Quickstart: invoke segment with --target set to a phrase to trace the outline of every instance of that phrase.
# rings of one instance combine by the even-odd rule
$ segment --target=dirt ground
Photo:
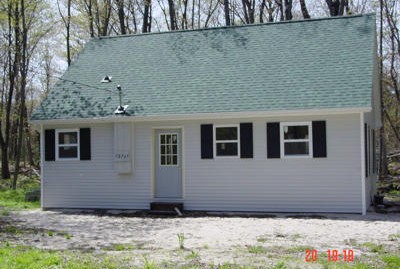
[[[396,251],[400,250],[400,214],[384,214],[370,213],[365,216],[349,214],[324,214],[320,215],[294,214],[277,214],[262,216],[255,215],[248,217],[193,216],[173,217],[137,216],[100,215],[92,213],[30,210],[11,213],[2,220],[20,229],[28,231],[14,235],[0,233],[0,240],[47,249],[62,250],[78,250],[98,252],[105,251],[112,252],[117,250],[137,255],[139,264],[144,255],[157,262],[180,260],[178,234],[183,235],[184,254],[191,255],[207,264],[239,263],[244,264],[272,263],[280,259],[283,253],[291,253],[297,257],[300,262],[304,261],[307,249],[314,249],[321,253],[335,249],[341,252],[346,249],[352,249],[358,258],[371,254],[367,248],[363,247],[366,243],[381,244]]]

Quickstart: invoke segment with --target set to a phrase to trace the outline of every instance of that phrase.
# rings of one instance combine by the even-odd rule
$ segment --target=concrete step
[[[162,211],[171,212],[175,212],[175,208],[179,209],[182,213],[183,209],[183,203],[167,202],[151,202],[150,205],[150,209],[153,211]]]

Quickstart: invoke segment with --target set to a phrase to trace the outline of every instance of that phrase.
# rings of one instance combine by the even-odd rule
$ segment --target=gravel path
[[[13,239],[17,243],[48,249],[84,249],[98,251],[109,248],[116,244],[131,244],[139,254],[152,254],[155,260],[169,259],[172,254],[178,249],[178,234],[183,233],[185,238],[184,243],[186,249],[199,251],[207,262],[221,263],[240,260],[248,247],[260,245],[266,248],[288,248],[309,246],[320,251],[325,251],[329,249],[355,249],[356,255],[366,254],[359,246],[366,242],[381,244],[395,249],[399,247],[400,240],[393,240],[393,235],[400,235],[400,214],[393,214],[389,215],[370,213],[366,216],[338,214],[323,214],[321,219],[303,215],[276,214],[272,217],[263,218],[255,217],[173,217],[169,218],[102,216],[91,214],[66,213],[51,211],[32,210],[28,211],[13,212],[6,218],[17,226],[32,229],[36,231]],[[49,236],[48,231],[55,231],[55,235]]]

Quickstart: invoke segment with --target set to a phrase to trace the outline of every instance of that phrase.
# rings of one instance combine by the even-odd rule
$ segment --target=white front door
[[[155,198],[182,198],[182,151],[181,142],[182,140],[181,135],[182,133],[180,129],[161,129],[155,131]]]

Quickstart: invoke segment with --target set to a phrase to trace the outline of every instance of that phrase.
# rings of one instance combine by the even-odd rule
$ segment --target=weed
[[[177,234],[179,246],[179,249],[184,249],[184,242],[185,238],[184,233],[181,233]]]
[[[36,208],[40,207],[40,202],[25,202],[25,193],[31,189],[21,189],[14,190],[7,188],[0,188],[0,207],[4,207],[5,208],[0,211],[12,209],[14,210],[17,209],[23,209]],[[2,215],[4,214],[3,212]]]
[[[263,237],[258,237],[257,240],[257,242],[262,243],[264,243],[268,241],[268,237],[266,236],[261,236]]]
[[[104,250],[109,251],[123,251],[132,250],[134,249],[133,245],[127,244],[113,244],[113,245],[103,248]]]
[[[376,253],[381,253],[385,252],[384,247],[383,245],[379,244],[380,245],[371,242],[367,242],[361,245],[364,246],[371,252]]]
[[[67,233],[63,233],[64,238],[68,240],[70,240],[73,236]]]
[[[258,245],[253,245],[251,246],[247,246],[248,252],[254,254],[263,254],[267,253],[267,249],[265,247]]]
[[[316,249],[314,247],[305,245],[306,246],[297,246],[291,247],[286,250],[289,253],[304,253],[308,250],[311,250]]]
[[[20,234],[22,233],[22,229],[21,231],[18,227],[14,226],[7,226],[4,228],[4,232],[9,234],[13,234],[15,235]]]
[[[54,232],[53,231],[49,231],[47,232],[48,236],[52,236],[50,237],[54,236]]]
[[[286,264],[282,261],[278,262],[273,268],[274,269],[286,269],[286,267],[287,269]]]
[[[346,245],[353,246],[357,245],[357,243],[356,239],[351,238],[349,239],[344,240],[344,242]]]
[[[389,235],[388,239],[391,241],[395,241],[400,240],[400,234],[392,234],[390,235]]]
[[[400,268],[400,256],[398,255],[386,255],[382,257],[382,262],[383,260],[386,264],[388,268]]]
[[[193,260],[194,259],[199,258],[199,253],[192,250],[191,253],[186,256],[185,255],[185,259],[189,260]]]
[[[204,250],[205,249],[209,249],[210,248],[209,245],[205,244],[206,245],[203,245]]]
[[[143,268],[146,269],[155,269],[157,268],[156,264],[152,261],[149,261],[146,256],[143,256],[144,261],[144,265]]]
[[[289,237],[293,240],[297,240],[303,237],[299,234],[297,233],[292,235]]]
[[[286,236],[286,235],[280,232],[275,232],[274,235],[275,237],[280,238],[285,238]]]

